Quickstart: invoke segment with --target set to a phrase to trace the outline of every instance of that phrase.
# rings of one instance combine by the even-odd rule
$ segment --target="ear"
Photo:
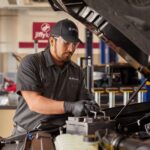
[[[53,46],[55,42],[55,39],[52,37],[50,37],[49,40],[50,45]]]

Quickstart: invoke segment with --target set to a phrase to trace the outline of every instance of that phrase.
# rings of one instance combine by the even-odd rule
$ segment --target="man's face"
[[[51,45],[51,49],[52,47],[51,51],[52,55],[56,61],[61,62],[62,62],[62,63],[67,61],[71,59],[71,57],[73,54],[75,50],[79,44],[80,43],[74,43],[65,41],[62,37],[51,37],[53,41],[53,45]],[[50,40],[50,44],[52,44],[51,42]]]

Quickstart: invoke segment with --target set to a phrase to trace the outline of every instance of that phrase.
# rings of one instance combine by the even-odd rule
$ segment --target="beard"
[[[67,61],[71,59],[72,55],[72,53],[64,53],[63,55],[63,59]]]

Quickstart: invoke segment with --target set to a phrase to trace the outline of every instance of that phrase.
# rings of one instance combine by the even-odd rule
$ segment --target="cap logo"
[[[77,32],[79,31],[75,28],[69,27],[68,29],[69,31],[73,31]]]

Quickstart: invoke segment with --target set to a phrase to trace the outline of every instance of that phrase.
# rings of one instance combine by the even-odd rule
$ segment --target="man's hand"
[[[96,111],[96,112],[100,111],[100,109],[98,105],[99,104],[97,104],[93,101],[85,100],[82,100],[74,102],[65,101],[64,103],[64,107],[65,113],[68,113],[73,115],[77,117],[82,116],[89,115],[90,113],[90,111]]]
[[[99,113],[97,112],[100,112],[100,108],[98,104],[94,101],[89,101],[89,103],[87,104],[85,104],[87,111],[88,109],[88,114],[86,115],[90,115],[91,113],[90,114],[91,111]]]

